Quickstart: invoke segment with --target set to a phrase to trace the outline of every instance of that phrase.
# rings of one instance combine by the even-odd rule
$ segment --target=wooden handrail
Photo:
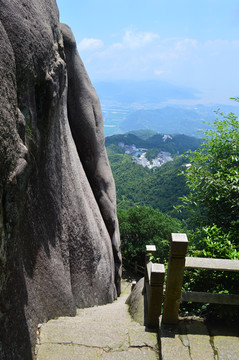
[[[203,269],[212,270],[225,271],[238,272],[239,270],[239,260],[222,259],[212,258],[189,257],[188,257],[186,257],[185,266],[185,268],[190,269],[194,268],[195,269]]]
[[[164,303],[163,322],[166,324],[175,324],[178,320],[178,316],[180,301],[188,301],[206,303],[226,304],[233,305],[239,305],[239,295],[227,294],[215,294],[203,292],[182,292],[183,277],[185,268],[190,269],[200,269],[239,272],[239,260],[235,260],[208,258],[186,257],[188,242],[186,234],[178,234],[172,233],[170,253],[168,265],[167,283]],[[147,246],[146,250],[145,275],[145,289],[147,304],[148,321],[147,325],[152,328],[157,326],[159,317],[161,313],[161,309],[163,294],[164,276],[165,270],[163,264],[156,264],[149,262],[150,254],[155,254],[156,250],[155,246]]]
[[[210,303],[228,305],[238,305],[239,303],[239,295],[227,294],[208,293],[204,292],[195,292],[191,291],[189,292],[182,292],[181,295],[181,301],[191,302],[206,303]]]
[[[239,295],[227,294],[215,294],[203,292],[181,292],[184,272],[184,268],[191,269],[200,269],[226,271],[239,272],[239,260],[220,259],[208,258],[186,257],[187,243],[187,238],[186,234],[172,234],[171,246],[168,267],[167,282],[163,316],[163,322],[166,324],[175,324],[178,320],[178,310],[179,312],[180,301],[188,301],[206,303],[211,303],[235,305],[239,305]]]

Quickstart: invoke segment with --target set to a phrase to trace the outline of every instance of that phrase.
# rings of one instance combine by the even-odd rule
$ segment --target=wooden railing
[[[124,263],[129,271],[133,274],[140,277],[142,274],[143,276],[145,272],[145,268],[144,267],[139,265],[137,262],[138,261],[134,261],[133,263],[129,261],[125,261],[124,259]]]
[[[239,260],[213,259],[206,258],[186,257],[188,242],[186,234],[172,234],[171,246],[168,266],[166,292],[164,302],[163,323],[168,324],[172,324],[177,323],[178,319],[179,306],[181,301],[185,301],[207,303],[227,304],[234,305],[239,305],[239,295],[225,294],[218,294],[203,292],[181,292],[183,281],[184,269],[201,269],[239,272]]]
[[[204,258],[186,257],[188,242],[186,234],[179,234],[173,233],[172,235],[167,275],[167,281],[164,302],[163,316],[162,320],[164,324],[173,324],[177,323],[180,304],[181,301],[224,304],[235,305],[239,305],[239,295],[227,294],[218,294],[203,292],[182,292],[183,279],[184,275],[184,269],[201,269],[239,272],[239,260],[214,259]],[[149,254],[155,255],[156,250],[155,245],[146,246],[145,277],[145,288],[148,319],[147,326],[153,328],[158,326],[159,318],[161,314],[161,310],[163,298],[163,293],[165,269],[163,264],[155,264],[149,261]]]

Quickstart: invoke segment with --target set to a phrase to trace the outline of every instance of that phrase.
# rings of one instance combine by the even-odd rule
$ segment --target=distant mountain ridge
[[[204,130],[208,128],[210,123],[214,121],[216,117],[215,108],[203,106],[201,105],[193,108],[168,106],[160,109],[148,110],[139,110],[131,113],[121,122],[120,127],[123,132],[127,132],[132,130],[147,129],[149,128],[158,132],[164,132],[174,134],[180,134],[191,135],[201,137],[200,130]],[[228,106],[224,106],[222,111],[238,113],[238,107]]]
[[[176,134],[183,134],[200,137],[199,130],[208,128],[208,125],[203,122],[209,123],[214,121],[216,117],[215,111],[220,108],[221,112],[239,114],[239,105],[232,101],[232,105],[218,104],[210,104],[210,99],[202,104],[200,99],[201,95],[198,90],[161,81],[126,81],[104,82],[96,82],[94,85],[99,96],[103,112],[104,122],[104,128],[106,136],[117,134],[140,129],[151,129],[157,132]],[[224,101],[228,102],[229,98]]]
[[[202,140],[198,138],[181,134],[171,135],[158,133],[151,135],[153,133],[149,131],[150,136],[147,139],[147,131],[140,131],[138,132],[115,135],[110,136],[105,138],[105,145],[107,146],[114,145],[118,146],[119,143],[123,143],[126,145],[134,145],[139,148],[152,149],[158,149],[158,151],[163,151],[168,152],[172,154],[181,154],[189,150],[194,150],[199,147],[202,142]],[[138,133],[141,136],[137,136]]]

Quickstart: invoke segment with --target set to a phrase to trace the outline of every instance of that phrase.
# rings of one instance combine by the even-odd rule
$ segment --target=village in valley
[[[118,142],[118,146],[124,149],[126,154],[132,155],[132,162],[136,163],[144,167],[146,167],[150,169],[161,166],[165,163],[173,160],[170,153],[168,152],[160,151],[156,157],[150,161],[146,158],[147,150],[148,149],[142,148],[137,148],[134,144],[130,145],[126,145],[122,142]]]

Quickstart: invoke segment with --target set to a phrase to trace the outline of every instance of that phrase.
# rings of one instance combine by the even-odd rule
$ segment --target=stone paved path
[[[210,325],[206,326],[202,320],[198,318],[182,318],[176,326],[161,326],[160,336],[161,340],[161,360],[235,360],[239,360],[239,328],[222,327]]]
[[[37,360],[86,360],[90,359],[119,360],[139,360],[143,359],[152,360],[159,359],[157,340],[157,333],[145,332],[145,327],[140,325],[131,318],[128,312],[128,305],[124,304],[130,291],[130,285],[124,285],[121,297],[114,303],[102,306],[78,310],[77,317],[64,317],[49,321],[49,322],[40,326],[40,334],[36,348]]]
[[[177,326],[161,326],[159,343],[160,351],[158,349],[157,334],[146,331],[144,326],[140,325],[131,318],[128,311],[128,305],[124,304],[130,292],[130,284],[123,282],[122,286],[123,290],[120,298],[112,304],[79,310],[76,317],[64,317],[53,320],[40,326],[40,334],[36,348],[37,360],[86,360],[90,359],[117,360],[184,360],[239,360],[239,328],[231,328],[207,327],[201,319],[187,318],[181,319]]]

